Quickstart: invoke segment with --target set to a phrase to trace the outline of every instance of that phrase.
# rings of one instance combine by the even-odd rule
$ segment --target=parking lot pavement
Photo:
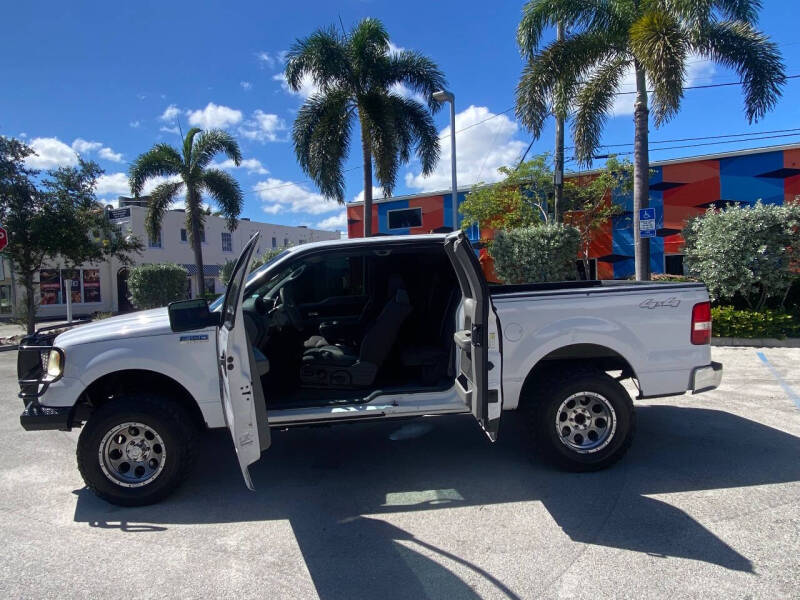
[[[157,506],[129,509],[110,506],[85,491],[75,466],[74,451],[78,432],[23,432],[19,426],[13,351],[0,356],[0,529],[4,555],[0,563],[0,589],[7,598],[123,597],[152,598],[566,598],[797,597],[800,571],[800,409],[791,397],[800,391],[800,349],[713,348],[714,359],[725,363],[724,386],[708,394],[645,401],[638,405],[639,428],[632,450],[617,466],[596,474],[570,474],[556,471],[528,454],[520,422],[504,417],[499,443],[489,444],[469,417],[427,419],[422,428],[390,423],[274,432],[273,446],[251,470],[258,491],[245,490],[227,434],[216,431],[204,437],[196,472],[179,492]]]

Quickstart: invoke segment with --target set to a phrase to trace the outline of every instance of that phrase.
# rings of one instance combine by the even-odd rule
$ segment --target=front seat
[[[260,349],[260,347],[266,336],[267,330],[262,321],[257,315],[247,311],[243,311],[244,323],[248,344],[253,354],[253,361],[255,364],[255,368],[259,377],[266,375],[269,371],[270,365],[269,360]]]
[[[358,350],[341,345],[328,344],[306,350],[302,356],[301,383],[306,386],[319,387],[346,387],[353,386],[362,387],[372,385],[380,367],[388,355],[398,335],[401,326],[412,310],[407,292],[398,276],[392,276],[389,287],[394,291],[373,323],[367,328]]]

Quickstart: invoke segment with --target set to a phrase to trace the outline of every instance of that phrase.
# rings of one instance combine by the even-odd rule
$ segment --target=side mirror
[[[186,300],[170,303],[168,307],[170,326],[173,332],[179,332],[200,329],[211,326],[218,326],[220,323],[220,313],[213,313],[209,310],[207,301],[201,298],[197,299]]]

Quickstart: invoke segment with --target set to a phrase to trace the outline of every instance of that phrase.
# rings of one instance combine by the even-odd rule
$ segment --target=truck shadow
[[[434,581],[447,597],[476,598],[475,591],[439,563],[457,562],[493,585],[499,595],[516,596],[482,567],[438,548],[381,519],[382,514],[482,505],[489,522],[493,504],[541,501],[561,529],[575,542],[703,561],[736,571],[753,572],[751,562],[682,510],[649,495],[740,487],[800,481],[800,438],[724,411],[666,406],[644,406],[638,408],[639,430],[632,450],[620,464],[600,473],[572,474],[555,470],[530,457],[520,421],[512,417],[504,419],[499,443],[490,445],[469,416],[423,420],[434,429],[418,438],[393,441],[389,436],[404,425],[394,422],[273,432],[273,446],[251,470],[258,491],[245,490],[226,431],[208,434],[194,474],[178,493],[159,505],[123,510],[100,501],[85,489],[78,492],[75,520],[96,527],[114,527],[133,532],[157,532],[172,524],[218,523],[288,519],[320,597],[427,597],[427,582]],[[470,531],[476,524],[452,522],[448,526]],[[529,523],[533,536],[537,523]],[[517,560],[536,559],[519,555]]]

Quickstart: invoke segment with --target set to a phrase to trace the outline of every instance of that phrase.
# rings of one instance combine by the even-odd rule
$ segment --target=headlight
[[[51,349],[48,356],[46,374],[45,380],[54,380],[58,378],[62,375],[63,371],[62,353],[55,349]]]

